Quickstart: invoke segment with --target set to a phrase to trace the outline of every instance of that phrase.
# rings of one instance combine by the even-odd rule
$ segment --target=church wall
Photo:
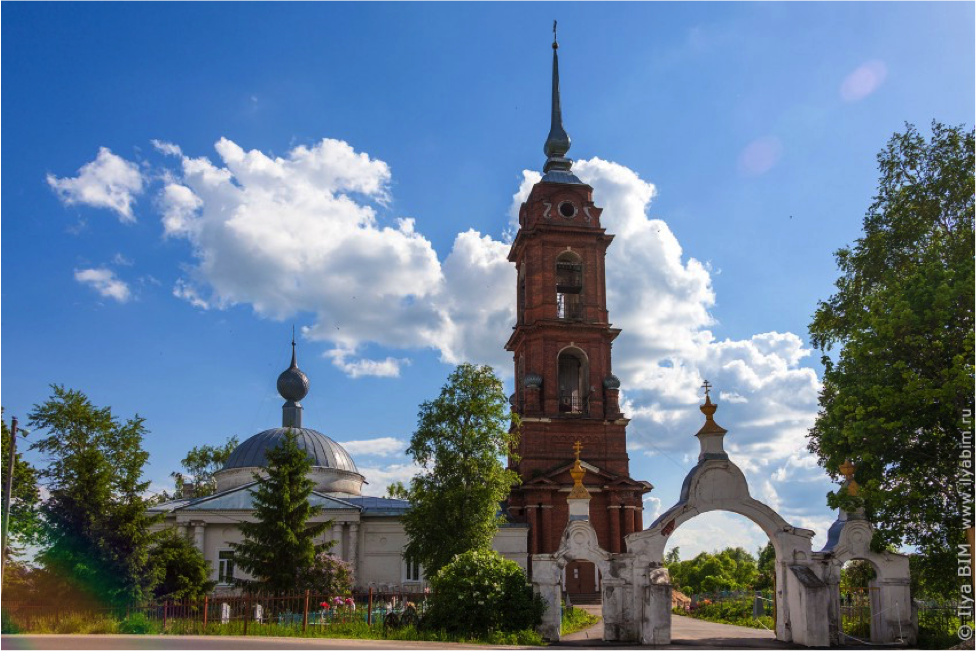
[[[323,534],[322,541],[337,539],[337,543],[330,552],[348,561],[355,559],[355,588],[362,589],[391,586],[422,589],[426,581],[419,584],[407,582],[403,553],[409,539],[398,516],[361,517],[358,512],[318,516],[311,521],[321,521],[333,516],[337,524]],[[211,579],[217,580],[219,552],[231,549],[231,543],[244,542],[237,522],[254,520],[248,513],[230,511],[222,512],[216,511],[191,513],[185,511],[176,514],[168,513],[163,523],[154,525],[153,530],[176,526],[182,528],[190,540],[199,547],[202,541],[202,552],[211,569]],[[506,558],[517,562],[523,569],[527,569],[527,526],[507,526],[499,529],[493,541],[493,548]],[[357,540],[351,538],[352,527],[342,524],[359,524]],[[235,568],[235,577],[250,578],[241,568]],[[218,586],[217,592],[229,591],[229,586]],[[356,550],[351,549],[355,542]]]

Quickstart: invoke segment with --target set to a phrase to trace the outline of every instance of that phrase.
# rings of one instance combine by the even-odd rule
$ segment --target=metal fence
[[[210,595],[198,599],[164,600],[129,604],[122,606],[106,606],[101,603],[76,601],[65,603],[55,599],[48,602],[2,602],[4,626],[27,633],[38,629],[57,630],[61,624],[72,618],[105,618],[132,625],[136,621],[146,624],[152,631],[173,634],[260,634],[283,628],[304,633],[342,624],[354,624],[383,627],[395,621],[399,623],[407,611],[421,615],[426,607],[428,592],[378,591],[371,589],[340,597],[308,591],[299,594],[283,595],[238,594]]]

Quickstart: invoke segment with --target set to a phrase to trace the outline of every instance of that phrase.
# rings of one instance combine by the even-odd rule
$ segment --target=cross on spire
[[[554,20],[553,25],[553,32],[554,38],[553,45],[554,43],[554,48],[558,48],[557,35],[557,22],[558,21]]]
[[[582,448],[582,446],[581,441],[577,440],[574,445],[573,448],[574,448],[577,461],[579,460],[580,455]]]
[[[706,379],[701,387],[704,388],[705,392],[705,398],[709,397],[712,386]]]

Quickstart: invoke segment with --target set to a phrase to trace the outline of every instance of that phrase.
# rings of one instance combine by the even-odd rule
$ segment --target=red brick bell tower
[[[566,157],[571,142],[562,125],[559,89],[557,42],[553,42],[552,126],[544,148],[547,159],[542,180],[535,185],[519,213],[519,229],[508,256],[517,267],[517,323],[505,348],[514,354],[516,391],[512,399],[513,409],[522,417],[520,461],[514,465],[524,482],[510,494],[509,511],[514,518],[530,525],[529,554],[555,552],[568,519],[567,496],[573,484],[569,471],[574,461],[574,442],[582,442],[581,462],[587,470],[584,482],[591,495],[590,517],[602,547],[613,553],[625,551],[623,536],[642,529],[642,496],[653,487],[647,482],[630,479],[626,439],[627,420],[620,411],[618,400],[619,381],[612,373],[611,348],[620,330],[611,327],[606,303],[605,256],[613,238],[600,224],[602,210],[593,203],[592,190],[572,173],[572,161]],[[592,565],[567,568],[566,586],[571,594],[597,593],[599,582]]]

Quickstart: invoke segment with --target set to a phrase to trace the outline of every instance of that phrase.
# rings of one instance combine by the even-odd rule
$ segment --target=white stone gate
[[[917,636],[917,624],[910,605],[908,559],[900,554],[870,552],[873,529],[861,512],[850,514],[843,512],[828,534],[828,545],[819,552],[811,552],[813,531],[792,526],[766,505],[751,497],[745,475],[729,458],[723,447],[726,430],[713,421],[717,406],[711,402],[706,386],[706,403],[700,407],[707,420],[697,435],[701,448],[698,463],[685,477],[678,502],[662,514],[648,529],[626,536],[627,553],[611,554],[599,546],[596,533],[589,521],[589,495],[581,481],[585,471],[579,460],[580,445],[576,445],[576,462],[571,472],[575,483],[568,498],[570,517],[559,548],[554,554],[533,555],[533,585],[549,605],[539,633],[552,642],[560,639],[563,569],[574,560],[594,562],[603,579],[604,640],[655,645],[671,644],[671,579],[664,565],[664,550],[669,536],[686,521],[709,511],[726,511],[742,515],[758,525],[770,539],[775,551],[776,639],[805,646],[823,647],[844,642],[838,588],[841,567],[849,559],[863,559],[872,563],[877,571],[872,609],[871,643],[913,643]],[[849,475],[845,485],[850,492],[853,482]]]
[[[647,644],[669,644],[671,640],[670,578],[663,566],[663,557],[668,538],[680,525],[701,514],[712,511],[728,511],[742,515],[758,525],[770,539],[776,554],[776,622],[775,631],[777,639],[810,646],[826,646],[829,642],[826,625],[827,586],[812,569],[811,540],[815,532],[792,526],[769,507],[751,497],[745,477],[724,451],[723,439],[727,431],[714,421],[715,406],[706,393],[706,403],[700,407],[707,420],[697,435],[701,448],[698,464],[685,477],[678,502],[659,517],[647,530],[626,536],[627,547],[639,566],[647,568],[641,589],[645,612],[641,622],[641,642]]]

